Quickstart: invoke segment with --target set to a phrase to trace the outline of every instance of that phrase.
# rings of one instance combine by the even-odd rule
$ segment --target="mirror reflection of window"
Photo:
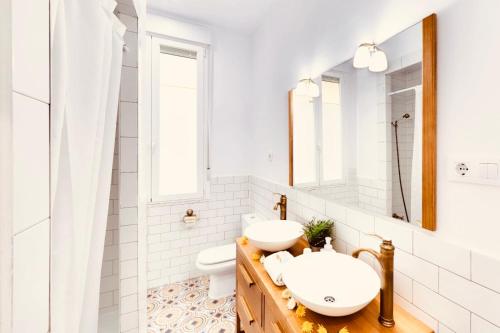
[[[340,93],[340,82],[339,78],[324,76],[322,78],[322,95],[321,122],[322,126],[321,151],[321,169],[322,178],[320,183],[324,184],[328,184],[342,181],[343,177],[342,142],[342,119]]]
[[[342,136],[342,120],[340,94],[340,79],[332,76],[323,76],[321,84],[322,96],[320,100],[314,100],[308,96],[304,96],[294,92],[293,97],[293,138],[294,144],[293,148],[294,158],[294,185],[306,187],[336,184],[343,181]],[[322,105],[316,105],[318,101]]]
[[[293,140],[294,144],[293,148],[294,164],[294,184],[299,185],[315,185],[317,181],[316,132],[315,120],[314,105],[309,96],[305,96],[294,93],[293,96]]]

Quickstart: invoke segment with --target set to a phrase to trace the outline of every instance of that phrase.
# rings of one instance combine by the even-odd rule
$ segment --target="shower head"
[[[399,126],[398,125],[398,123],[400,120],[409,119],[411,117],[409,113],[405,113],[397,120],[390,123],[395,127]]]

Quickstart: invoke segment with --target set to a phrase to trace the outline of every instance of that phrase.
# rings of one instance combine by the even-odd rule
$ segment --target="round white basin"
[[[267,251],[274,252],[287,249],[294,245],[303,234],[303,226],[297,222],[289,220],[269,220],[251,224],[245,229],[244,234],[248,239],[251,244],[258,248]]]
[[[369,266],[361,260],[343,254],[328,252],[316,252],[296,257],[286,265],[282,274],[283,281],[295,299],[314,312],[329,316],[345,316],[359,311],[371,302],[378,294],[381,286],[380,279],[376,272]]]

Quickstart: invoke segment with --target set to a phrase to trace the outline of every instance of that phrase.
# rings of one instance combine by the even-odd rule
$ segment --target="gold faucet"
[[[276,195],[280,195],[280,201],[275,204],[273,208],[273,210],[277,210],[279,206],[280,210],[280,220],[286,220],[287,210],[287,199],[286,195],[278,193],[273,193]]]
[[[391,240],[383,240],[379,235],[371,235],[382,239],[382,242],[380,246],[380,253],[370,248],[362,248],[355,250],[352,254],[353,257],[357,258],[361,252],[367,252],[373,255],[378,261],[382,270],[382,284],[380,294],[380,311],[378,320],[384,327],[393,327],[395,323],[393,315],[393,301],[394,279],[394,252],[395,248]]]

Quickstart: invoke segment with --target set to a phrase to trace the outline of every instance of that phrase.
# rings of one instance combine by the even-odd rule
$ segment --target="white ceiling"
[[[148,8],[166,12],[189,19],[209,24],[228,28],[250,33],[256,28],[271,6],[279,0],[147,0]]]

